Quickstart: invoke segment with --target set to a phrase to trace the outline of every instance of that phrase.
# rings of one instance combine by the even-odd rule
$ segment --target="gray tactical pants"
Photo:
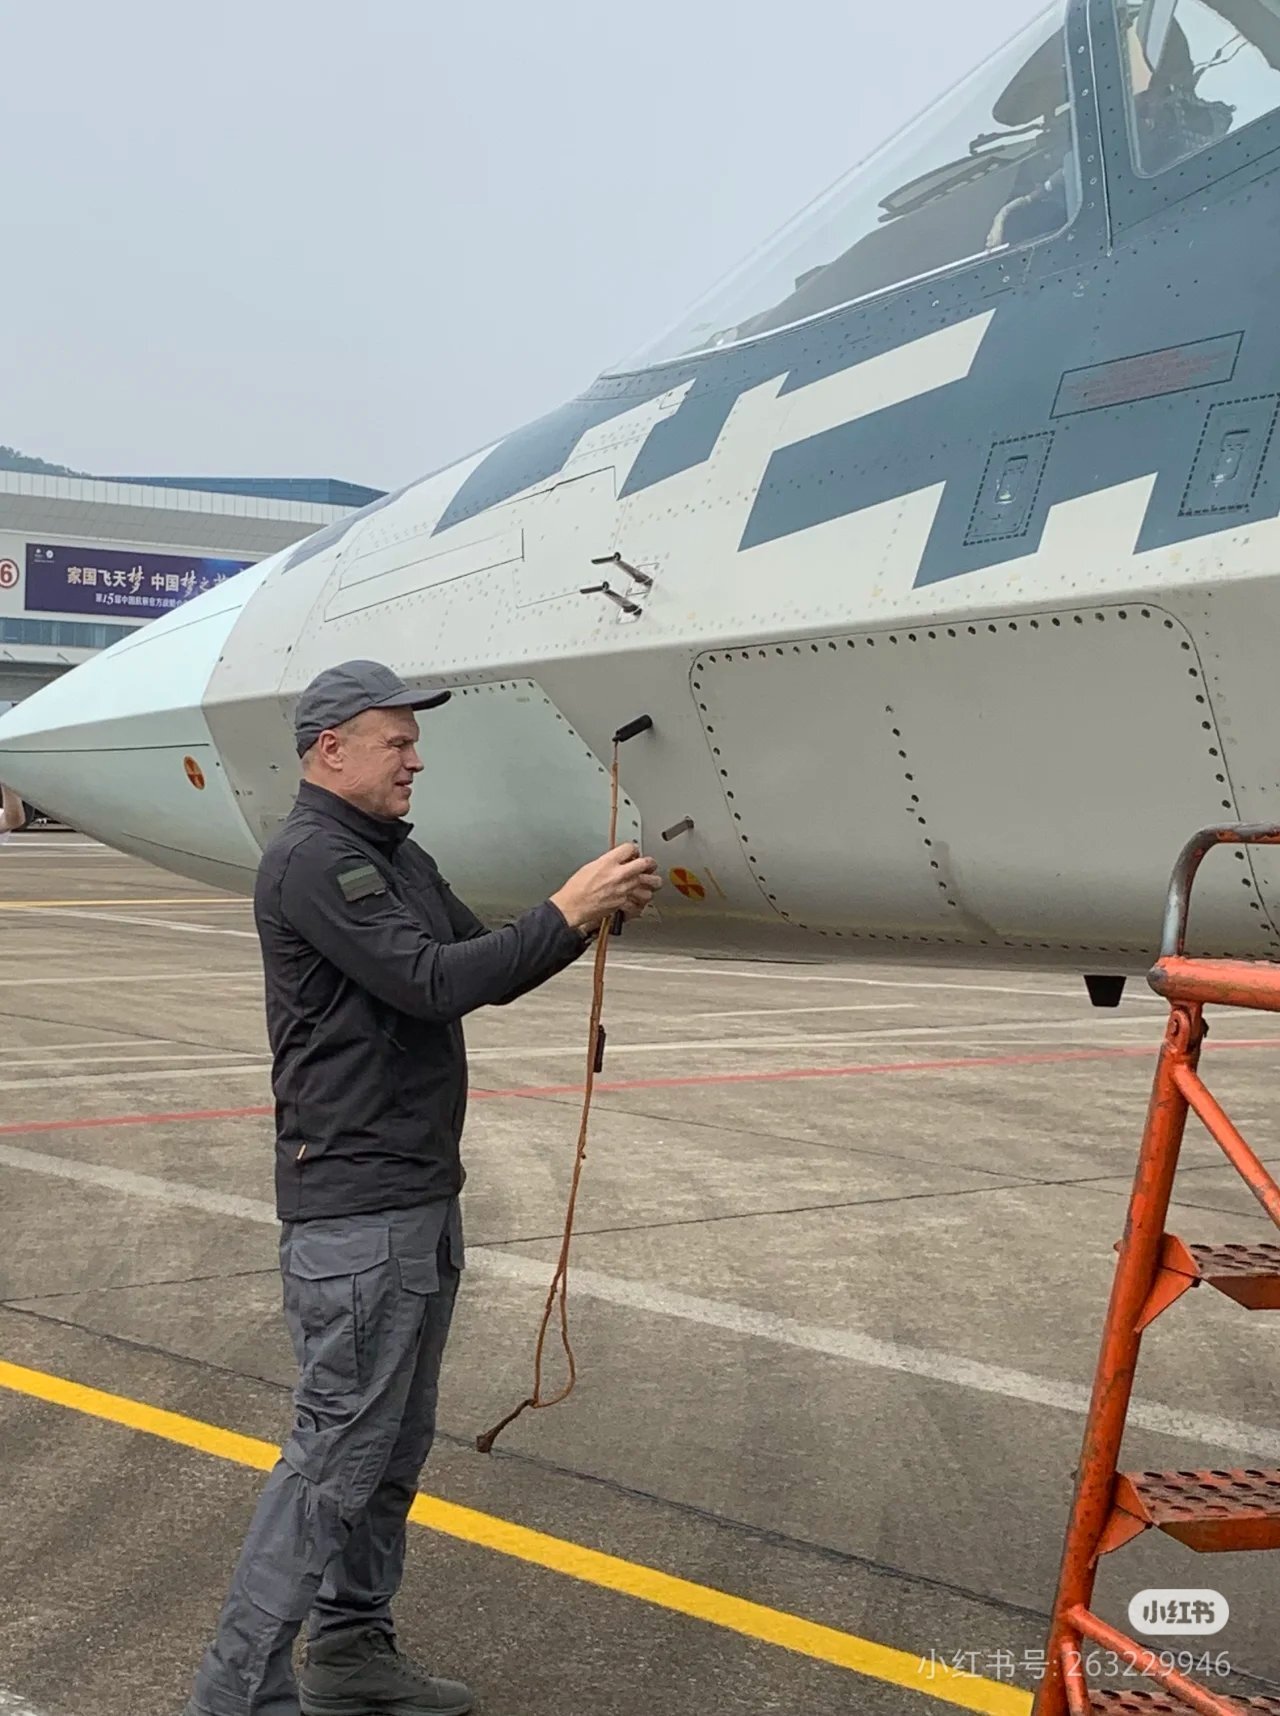
[[[259,1499],[214,1636],[195,1677],[194,1706],[215,1716],[299,1716],[291,1649],[304,1619],[310,1637],[362,1622],[392,1631],[390,1604],[400,1584],[404,1561],[406,1516],[434,1435],[438,1377],[463,1261],[461,1222],[456,1199],[407,1210],[284,1225],[280,1247],[284,1309],[299,1368],[294,1427]]]

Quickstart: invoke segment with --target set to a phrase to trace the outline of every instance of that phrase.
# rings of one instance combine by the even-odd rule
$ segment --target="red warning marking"
[[[17,1122],[0,1126],[0,1137],[78,1130],[192,1122],[225,1119],[239,1119],[272,1115],[275,1111],[273,1106],[139,1113]]]
[[[677,867],[671,870],[670,877],[672,883],[679,893],[688,898],[700,900],[706,898],[706,888],[699,878],[692,872],[684,868]]]
[[[183,767],[189,781],[197,790],[203,790],[206,784],[204,775],[195,759],[189,755],[183,758]]]
[[[625,1093],[631,1091],[848,1079],[909,1074],[925,1074],[1130,1059],[1154,1060],[1159,1044],[1141,1046],[1040,1052],[982,1057],[953,1057],[914,1061],[893,1061],[832,1066],[733,1071],[594,1082],[595,1093]],[[582,1093],[582,1084],[553,1086],[514,1087],[503,1089],[474,1089],[470,1094],[477,1099],[547,1099]],[[1218,1043],[1215,1053],[1227,1049],[1280,1049],[1280,1037]]]
[[[855,1064],[830,1067],[796,1067],[596,1082],[596,1091],[619,1093],[654,1089],[839,1079],[1142,1059],[1154,1061],[1160,1044],[991,1056]],[[157,1112],[0,1123],[0,1137],[92,1129],[268,1117],[276,1112],[271,1105],[249,1107]],[[482,1100],[542,1099],[581,1094],[582,1084],[571,1084],[472,1090],[471,1095]],[[1228,1051],[1278,1050],[1280,1038],[1232,1040],[1205,1047],[1205,1057]]]

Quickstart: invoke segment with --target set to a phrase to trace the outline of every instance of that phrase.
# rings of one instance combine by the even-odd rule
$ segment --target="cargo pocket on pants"
[[[440,1285],[437,1261],[434,1256],[409,1256],[397,1255],[395,1259],[402,1289],[407,1293],[415,1296],[425,1296],[438,1292]]]
[[[376,1321],[380,1299],[379,1274],[385,1277],[390,1252],[387,1229],[378,1227],[345,1228],[333,1222],[296,1224],[282,1247],[284,1308],[301,1374],[301,1391],[325,1396],[357,1394],[367,1385],[371,1342],[371,1320]]]

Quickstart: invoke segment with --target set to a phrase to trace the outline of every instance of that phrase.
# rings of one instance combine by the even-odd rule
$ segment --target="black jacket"
[[[255,890],[255,917],[263,953],[267,1023],[274,1064],[277,1213],[281,1220],[296,1221],[415,1205],[456,1194],[465,1180],[459,1152],[468,1089],[462,1017],[485,1004],[506,1004],[567,967],[589,944],[548,900],[493,933],[452,893],[432,858],[406,839],[412,825],[378,819],[306,781],[291,813],[262,855]]]

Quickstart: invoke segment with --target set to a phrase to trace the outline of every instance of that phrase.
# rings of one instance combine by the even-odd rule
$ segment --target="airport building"
[[[378,490],[328,479],[146,478],[97,479],[0,470],[0,709],[9,706],[153,618],[378,497]]]

